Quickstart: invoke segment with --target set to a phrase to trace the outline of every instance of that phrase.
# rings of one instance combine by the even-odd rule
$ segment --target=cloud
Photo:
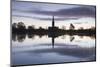
[[[56,53],[61,55],[65,55],[66,56],[66,55],[69,55],[69,56],[80,57],[80,58],[86,58],[86,57],[89,57],[95,54],[95,47],[91,47],[91,48],[82,48],[76,45],[66,45],[66,44],[63,44],[61,43],[59,44],[58,43],[54,45],[54,48],[51,48],[52,44],[40,44],[34,47],[40,47],[42,45],[42,47],[45,46],[45,47],[48,47],[48,48],[34,49],[34,50],[27,50],[27,51],[24,51],[24,52],[30,53],[31,54],[33,53],[34,54],[34,53],[40,54],[40,53]],[[50,47],[50,48],[49,48]],[[22,52],[23,52],[23,51]]]
[[[33,12],[37,14],[48,15],[60,16],[69,17],[95,17],[95,11],[96,13],[95,8],[96,7],[75,7],[77,8],[65,9],[61,9],[57,11],[35,11]]]
[[[41,3],[43,4],[37,3],[23,2],[13,2],[12,9],[12,15],[16,15],[17,13],[17,16],[26,17],[35,19],[44,20],[50,20],[53,18],[49,16],[55,16],[55,20],[60,20],[58,21],[63,20],[76,20],[80,18],[86,17],[90,17],[95,18],[96,11],[96,7],[94,6],[79,5],[78,6],[74,5],[76,6],[72,5],[63,5],[62,7],[62,5],[58,7],[54,7],[56,6],[53,4],[45,4]]]
[[[47,21],[52,20],[52,15],[50,19],[50,17],[41,17],[37,16],[39,17],[33,16],[28,16],[18,15],[14,15],[13,16],[18,17],[22,17],[26,18],[24,17],[29,18],[41,20],[46,20]],[[73,18],[75,17],[72,18],[68,17],[70,18],[66,17],[59,17],[55,18],[56,21],[60,21],[69,20],[76,20],[80,18]]]

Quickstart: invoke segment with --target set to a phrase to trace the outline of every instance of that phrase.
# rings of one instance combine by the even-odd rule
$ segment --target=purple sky
[[[65,20],[66,19],[67,20],[72,18],[73,19],[84,17],[93,17],[94,19],[95,15],[95,6],[91,6],[81,5],[71,5],[57,4],[53,4],[43,3],[25,2],[13,1],[12,4],[12,12],[13,10],[12,14],[13,16],[17,16],[30,17],[42,20],[43,17],[43,20],[50,20],[50,17],[53,15],[58,17],[59,19],[57,20],[62,19],[60,20]]]
[[[29,2],[25,2],[15,1],[13,0],[12,3],[12,16],[13,18],[14,16],[14,20],[12,17],[13,23],[14,22],[15,22],[17,21],[15,20],[23,21],[19,18],[22,18],[23,16],[24,20],[23,18],[24,22],[26,17],[27,18],[31,19],[30,18],[35,20],[46,21],[51,21],[53,15],[54,17],[55,15],[55,20],[59,22],[60,21],[74,21],[72,22],[76,21],[75,22],[77,21],[78,23],[82,23],[83,22],[78,21],[80,20],[84,18],[86,18],[86,19],[88,23],[95,23],[95,16],[96,8],[95,6],[87,5],[77,5],[61,4],[57,4],[43,3]],[[84,24],[85,23],[85,20],[81,20],[83,21]],[[16,19],[15,18],[15,17],[18,18]],[[90,17],[92,19],[90,20]],[[89,18],[88,20],[87,18]],[[91,21],[89,22],[89,21],[89,20]]]

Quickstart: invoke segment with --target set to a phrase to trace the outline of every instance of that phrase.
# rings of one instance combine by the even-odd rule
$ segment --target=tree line
[[[34,25],[31,25],[26,28],[25,24],[23,22],[19,22],[17,23],[13,23],[12,26],[12,33],[23,34],[25,33],[32,34],[30,33],[37,34],[41,35],[39,34],[43,35],[41,34],[45,35],[43,34],[48,34],[49,29],[48,31],[48,29],[43,29],[45,28],[39,27],[37,30]],[[95,34],[96,32],[96,28],[94,27],[90,27],[92,28],[85,29],[82,27],[80,27],[80,28],[76,30],[74,25],[71,23],[69,29],[67,30],[66,31],[65,27],[61,27],[63,28],[61,29],[58,28],[56,32],[55,30],[55,32],[63,34],[67,34],[65,33],[70,34],[82,34],[80,35],[85,34],[90,34],[88,35],[92,34]]]

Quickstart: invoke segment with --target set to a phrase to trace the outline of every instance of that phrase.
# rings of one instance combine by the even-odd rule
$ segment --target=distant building
[[[52,27],[48,27],[48,31],[53,32],[58,30],[58,27],[55,26],[54,16],[53,15],[52,22]]]
[[[52,26],[50,27],[48,27],[48,36],[54,38],[58,36],[57,32],[59,31],[59,28],[55,26],[54,16],[53,15],[52,22]]]

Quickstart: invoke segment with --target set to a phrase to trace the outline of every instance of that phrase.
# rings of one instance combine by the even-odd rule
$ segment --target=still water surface
[[[41,36],[35,35],[13,35],[12,38],[12,52],[11,63],[14,65],[20,65],[35,64],[39,64],[54,63],[71,62],[88,61],[94,61],[95,59],[95,37],[91,36],[84,36],[72,35],[74,36],[66,35],[60,36],[55,38],[51,37],[48,37],[48,35]]]

